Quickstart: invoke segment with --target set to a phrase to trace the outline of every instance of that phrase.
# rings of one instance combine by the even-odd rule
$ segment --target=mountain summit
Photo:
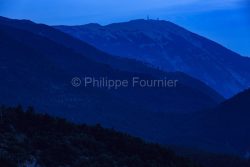
[[[177,25],[167,21],[159,20],[134,20],[128,22],[111,24],[106,26],[102,26],[97,24],[90,24],[78,26],[56,26],[56,28],[96,47],[110,54],[134,59],[148,63],[157,68],[167,71],[179,71],[184,72],[204,82],[219,92],[226,97],[229,97],[248,87],[250,84],[250,58],[244,57],[210,40],[193,33]]]

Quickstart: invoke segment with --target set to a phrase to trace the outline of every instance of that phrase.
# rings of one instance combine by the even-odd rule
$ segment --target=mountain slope
[[[112,68],[106,65],[95,62],[69,48],[67,48],[60,44],[54,42],[46,37],[37,35],[27,31],[10,27],[0,23],[1,36],[1,57],[3,61],[1,61],[1,67],[2,76],[6,76],[5,82],[0,85],[4,93],[5,91],[7,96],[2,99],[6,101],[11,100],[8,96],[16,89],[14,84],[23,84],[18,91],[24,91],[18,96],[29,96],[24,90],[28,86],[22,86],[33,82],[35,91],[39,93],[30,99],[34,99],[34,105],[44,101],[36,100],[37,95],[39,98],[49,96],[45,93],[56,93],[54,95],[62,100],[69,100],[75,96],[76,98],[80,97],[80,101],[84,99],[81,93],[86,94],[84,88],[80,88],[78,91],[73,89],[69,82],[74,76],[85,77],[83,76],[106,77],[116,79],[126,79],[130,80],[132,77],[137,76],[146,79],[155,79],[156,77],[150,75],[128,72],[123,72]],[[100,92],[102,94],[106,94],[120,100],[119,104],[122,104],[122,101],[126,101],[132,105],[136,104],[140,108],[147,108],[148,110],[164,112],[171,111],[171,112],[178,111],[193,111],[214,105],[219,102],[219,96],[213,96],[210,92],[214,92],[209,88],[205,86],[205,85],[182,74],[164,73],[164,77],[171,79],[180,79],[180,83],[177,88],[155,88],[148,89],[138,88],[119,89],[118,91],[111,91],[99,89],[90,89],[91,91]],[[198,89],[193,88],[186,84],[190,80]],[[40,82],[49,85],[42,85],[41,88],[46,90],[40,92],[39,87]],[[64,95],[66,90],[70,91],[69,99]],[[86,54],[90,56],[94,53],[87,51]],[[18,82],[15,82],[15,79],[24,78]],[[112,102],[111,97],[110,102],[105,102],[111,106]],[[93,95],[93,101],[96,101],[95,97]],[[16,100],[18,99],[12,99],[13,103]],[[56,94],[57,93],[61,94],[59,97]],[[208,92],[207,94],[202,92]],[[71,93],[73,90],[74,94]],[[4,88],[9,87],[9,89]]]
[[[249,106],[250,100],[250,89],[248,89],[240,93],[232,98],[227,100],[220,105],[219,106],[217,109],[225,112],[233,112],[246,113],[250,114]]]
[[[170,146],[170,148],[174,150],[177,154],[182,156],[192,158],[190,159],[194,160],[200,164],[204,167],[233,167],[237,166],[244,167],[249,167],[250,165],[250,159],[248,159],[245,157],[240,157],[231,155],[223,154],[210,153],[202,150],[197,150],[189,148],[181,147],[176,147]]]
[[[133,137],[123,133],[119,133],[112,129],[105,129],[98,125],[93,126],[81,125],[76,125],[59,118],[54,118],[47,115],[35,114],[33,108],[29,107],[25,112],[21,106],[15,107],[11,107],[0,106],[0,154],[1,154],[0,161],[1,166],[7,167],[28,166],[34,166],[55,167],[60,166],[81,167],[85,166],[90,167],[108,167],[117,166],[140,167],[156,167],[154,166],[165,167],[171,166],[180,167],[198,167],[200,163],[205,167],[233,167],[237,166],[244,167],[249,167],[249,161],[232,156],[213,154],[200,151],[194,151],[181,148],[174,148],[180,155],[178,156],[172,151],[157,144],[147,143],[138,138]],[[185,157],[190,157],[190,159],[184,158]],[[194,159],[196,161],[190,161]]]
[[[245,90],[245,91],[222,103],[219,106],[212,110],[191,115],[189,117],[182,125],[182,130],[178,132],[183,135],[183,138],[170,136],[176,140],[171,142],[175,142],[179,144],[188,145],[191,147],[195,147],[215,152],[219,152],[237,154],[243,156],[249,157],[250,147],[250,133],[249,135],[250,127],[250,90]],[[178,128],[181,129],[181,127]]]
[[[110,129],[105,129],[98,125],[94,126],[78,125],[73,124],[61,119],[49,117],[48,115],[42,115],[34,114],[32,108],[29,108],[25,113],[21,107],[13,108],[0,107],[1,116],[0,125],[0,165],[6,167],[29,166],[58,167],[60,166],[81,167],[115,167],[119,166],[136,167],[174,167],[196,167],[195,163],[188,159],[177,156],[171,151],[164,148],[156,144],[150,144],[146,143],[140,139],[132,137],[128,135],[116,132]]]
[[[170,71],[181,71],[201,80],[213,88],[226,97],[229,97],[244,89],[248,88],[250,84],[250,59],[239,55],[214,42],[190,32],[170,22],[165,21],[147,20],[135,20],[130,22],[111,24],[106,26],[102,26],[97,24],[91,24],[80,26],[56,26],[56,28],[96,47],[106,52],[111,54],[128,58],[132,58],[152,65],[163,70]]]
[[[27,31],[50,40],[58,44],[71,49],[75,52],[90,60],[104,64],[106,64],[115,69],[125,71],[136,73],[140,73],[152,76],[158,78],[165,78],[166,76],[170,78],[174,78],[178,80],[185,85],[201,92],[202,93],[207,95],[213,99],[217,102],[223,101],[223,97],[203,83],[190,77],[185,74],[179,72],[171,73],[167,73],[150,67],[146,64],[130,59],[113,56],[100,51],[86,43],[81,41],[51,27],[43,24],[36,24],[30,21],[26,20],[18,20],[8,19],[0,16],[0,24],[5,26],[12,27],[16,29]]]
[[[244,154],[248,151],[249,141],[248,130],[249,132],[249,116],[247,115],[249,107],[246,102],[246,109],[243,115],[241,112],[232,112],[232,115],[225,112],[210,111],[203,113],[197,113],[187,114],[193,111],[215,106],[219,101],[210,94],[205,92],[213,92],[209,87],[181,73],[159,73],[152,70],[147,76],[147,73],[138,73],[119,70],[106,64],[101,63],[89,58],[93,55],[92,49],[97,49],[87,46],[91,49],[91,53],[86,51],[86,56],[76,49],[70,47],[66,47],[66,43],[62,42],[57,43],[58,37],[39,35],[37,27],[44,32],[51,31],[60,34],[68,38],[68,36],[46,25],[40,26],[30,22],[35,29],[29,27],[30,24],[26,24],[22,21],[11,20],[12,23],[22,24],[27,28],[19,28],[15,25],[8,26],[7,24],[0,21],[0,75],[4,78],[0,84],[0,101],[5,104],[13,104],[34,105],[40,112],[44,112],[66,118],[75,122],[83,122],[93,124],[100,123],[106,127],[111,127],[138,136],[142,137],[147,140],[168,144],[181,144],[216,151]],[[177,88],[171,89],[121,89],[117,91],[112,90],[91,88],[85,89],[81,87],[77,89],[73,87],[70,82],[73,77],[95,76],[96,77],[105,76],[115,79],[128,79],[134,76],[140,76],[141,78],[150,79],[160,78],[162,75],[171,78],[176,78],[180,79],[180,84]],[[149,69],[150,68],[139,65],[143,69]],[[34,31],[28,31],[29,28]],[[80,45],[86,45],[80,42]],[[46,26],[46,30],[42,29]],[[97,52],[101,55],[102,52]],[[129,64],[125,66],[128,68]]]
[[[167,131],[161,126],[164,122],[168,121],[168,117],[162,117],[161,113],[176,112],[181,114],[215,106],[219,101],[202,92],[209,92],[211,89],[203,84],[183,74],[175,73],[163,73],[168,78],[180,78],[180,84],[175,88],[151,88],[147,89],[143,88],[127,88],[115,90],[79,87],[75,88],[70,84],[71,79],[76,76],[82,77],[87,76],[92,76],[97,77],[106,76],[111,79],[129,79],[134,76],[137,76],[146,79],[156,79],[156,77],[144,74],[121,71],[104,64],[99,63],[89,59],[73,50],[55,42],[45,37],[23,30],[4,25],[0,23],[0,75],[4,78],[0,84],[0,101],[5,104],[10,105],[21,104],[25,106],[32,105],[40,112],[46,112],[50,114],[65,118],[77,123],[83,123],[94,124],[99,123],[106,127],[111,127],[143,138],[151,141],[162,142],[165,137]],[[186,84],[188,80],[199,89],[193,88]],[[187,81],[182,82],[182,78]],[[93,55],[90,51],[89,56]]]

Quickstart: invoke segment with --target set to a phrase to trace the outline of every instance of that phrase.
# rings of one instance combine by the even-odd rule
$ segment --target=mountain
[[[199,110],[208,107],[214,106],[223,99],[215,92],[204,84],[181,73],[163,73],[151,71],[154,75],[135,72],[122,71],[101,63],[94,61],[70,48],[58,43],[44,35],[39,35],[21,28],[19,29],[0,21],[1,45],[1,75],[5,76],[5,80],[0,85],[2,92],[4,92],[1,97],[4,103],[10,102],[16,104],[20,103],[25,104],[32,104],[47,111],[49,107],[59,107],[56,105],[76,106],[81,110],[86,108],[90,111],[97,110],[95,102],[100,104],[101,110],[106,110],[113,105],[123,105],[128,103],[136,108],[144,108],[151,111],[166,112],[186,112]],[[85,76],[92,76],[96,78],[105,77],[112,79],[125,79],[129,80],[135,76],[145,79],[155,79],[160,78],[159,74],[169,79],[179,79],[179,85],[175,88],[134,88],[130,86],[126,89],[113,90],[90,88],[86,90],[82,87],[78,89],[74,89],[70,83],[71,79],[75,76],[82,78]],[[106,55],[87,45],[79,41],[79,43],[87,48],[85,53],[90,57],[97,52],[101,57]],[[45,28],[46,31],[50,30],[67,37],[67,35],[45,25],[40,26],[32,23],[41,29]],[[19,22],[29,28],[30,21],[27,25],[21,21],[17,21],[11,20],[12,23]],[[15,97],[15,91],[19,92],[19,97]],[[149,71],[148,67],[143,67]],[[118,107],[124,109],[128,107]],[[102,100],[107,98],[107,101]],[[89,100],[89,103],[84,102]]]
[[[61,38],[60,34],[65,38],[75,40],[75,39],[55,29],[45,25],[40,25],[27,21],[10,20],[4,18],[5,21],[0,21],[0,75],[4,78],[0,84],[0,102],[7,105],[14,105],[21,104],[25,106],[33,105],[40,112],[65,118],[76,123],[101,124],[105,127],[113,128],[145,139],[149,141],[160,142],[164,141],[167,131],[165,131],[165,122],[174,122],[167,116],[161,116],[165,113],[179,113],[180,115],[206,108],[211,108],[217,105],[223,98],[210,88],[201,82],[182,73],[170,73],[158,71],[139,63],[138,66],[142,69],[146,69],[145,73],[133,72],[126,70],[117,69],[109,65],[89,58],[97,52],[97,57],[107,55],[82,42],[77,40],[81,46],[87,48],[85,54],[82,54],[76,50],[63,44],[55,41]],[[170,79],[178,79],[179,83],[177,87],[173,88],[148,88],[132,87],[122,88],[117,90],[111,89],[91,87],[85,88],[82,86],[76,88],[71,85],[71,79],[76,76],[83,78],[86,76],[92,76],[96,78],[105,76],[111,79],[125,79],[129,80],[135,76],[145,79],[158,79],[164,76]],[[55,33],[57,37],[54,38],[43,35],[49,32],[53,32],[51,36]],[[33,31],[29,31],[30,24],[34,27]],[[25,28],[19,28],[19,24],[21,24]],[[43,32],[39,36],[38,29]],[[130,64],[125,65],[128,69]]]
[[[228,131],[221,124],[228,124],[224,118],[233,119],[223,111],[222,117],[218,117],[215,111],[210,108],[215,108],[222,99],[216,92],[201,82],[182,73],[169,73],[153,69],[144,64],[123,58],[115,59],[111,56],[98,50],[91,46],[85,43],[46,25],[40,25],[28,21],[12,20],[1,17],[0,22],[0,75],[4,78],[0,84],[0,102],[7,105],[12,105],[21,104],[25,106],[32,105],[40,112],[45,112],[51,115],[62,117],[77,123],[81,123],[94,124],[99,123],[106,127],[112,128],[136,136],[141,137],[148,141],[158,142],[164,144],[177,144],[190,146],[206,149],[210,151],[232,152],[241,155],[247,152],[248,136],[244,134],[248,127],[248,124],[236,126]],[[92,76],[96,78],[105,76],[111,79],[131,79],[134,75],[144,79],[157,79],[165,77],[179,80],[179,85],[174,88],[142,88],[138,87],[134,88],[130,87],[118,89],[119,90],[92,87],[84,88],[83,86],[76,88],[71,85],[71,79],[76,76],[82,78],[86,76]],[[112,58],[112,63],[104,62],[105,59],[99,61],[93,57],[102,57],[106,56]],[[66,41],[71,42],[76,42],[81,49],[68,46]],[[111,65],[116,61],[121,63],[124,68],[119,68]],[[234,116],[239,121],[241,114],[237,113],[238,117]],[[225,137],[232,138],[227,143]],[[130,70],[130,64],[125,64],[129,61],[132,62]],[[234,134],[239,134],[239,138],[235,137]],[[210,112],[204,112],[207,108]],[[208,123],[216,123],[213,126]],[[244,117],[245,120],[250,117]],[[240,145],[236,146],[239,141]],[[86,52],[83,48],[86,47]]]
[[[217,110],[220,110],[226,112],[232,112],[237,113],[235,112],[244,113],[250,114],[249,110],[250,94],[250,89],[248,89],[240,93],[236,96],[232,98],[227,100],[217,107]]]
[[[155,67],[167,71],[181,71],[204,82],[211,87],[220,93],[225,97],[230,97],[250,86],[250,58],[241,56],[234,52],[212,41],[191,32],[168,21],[156,20],[134,20],[129,22],[111,24],[106,26],[102,26],[98,24],[90,24],[78,26],[54,26],[58,29],[75,37],[96,47],[101,50],[113,55],[134,59],[150,64]]]
[[[34,109],[30,107],[25,111],[21,106],[15,107],[0,106],[0,111],[0,165],[6,167],[29,166],[34,166],[55,167],[60,166],[81,167],[85,166],[90,167],[108,167],[117,166],[140,167],[153,167],[157,166],[162,167],[184,167],[201,167],[200,164],[204,167],[233,167],[237,166],[244,167],[249,167],[249,161],[233,156],[207,153],[202,151],[195,151],[184,148],[172,148],[177,151],[178,155],[168,148],[155,144],[146,142],[139,138],[133,137],[127,134],[118,132],[112,129],[105,129],[99,125],[89,126],[84,124],[78,125],[69,122],[64,119],[56,118],[41,114],[34,113]]]
[[[35,114],[33,109],[29,108],[24,112],[21,107],[9,108],[2,106],[0,110],[1,115],[0,126],[0,163],[2,167],[36,166],[51,167],[59,167],[63,166],[76,167],[115,167],[119,166],[136,167],[184,167],[199,167],[194,162],[186,158],[175,155],[173,151],[167,149],[157,144],[149,144],[138,138],[133,137],[123,133],[119,133],[111,129],[105,129],[98,125],[94,126],[78,125],[68,122],[63,119],[53,118],[47,115],[43,115]]]
[[[250,127],[250,90],[248,89],[227,100],[219,105],[215,108],[207,111],[194,114],[190,115],[186,117],[186,121],[182,124],[176,127],[179,131],[180,136],[172,136],[168,137],[165,141],[167,143],[186,145],[188,145],[193,148],[197,148],[207,150],[214,152],[237,154],[243,157],[249,157],[250,147],[250,133],[249,135]]]
[[[176,152],[176,154],[182,156],[187,157],[197,162],[203,166],[204,167],[233,167],[237,166],[244,167],[249,167],[250,160],[244,157],[240,157],[231,155],[214,153],[207,152],[203,150],[198,150],[190,148],[174,146],[169,146],[169,148],[170,148]]]
[[[190,77],[185,74],[178,72],[171,73],[169,72],[167,73],[156,69],[149,66],[149,64],[142,63],[134,60],[110,55],[96,49],[88,44],[59,31],[49,26],[42,24],[36,24],[28,20],[17,20],[0,17],[0,21],[1,25],[3,25],[17,29],[27,31],[31,33],[36,35],[41,36],[67,48],[69,48],[88,59],[102,64],[105,64],[117,70],[125,71],[144,74],[152,76],[156,78],[163,78],[163,79],[167,77],[176,79],[187,86],[197,90],[207,95],[213,99],[217,102],[223,101],[223,97],[203,83]]]

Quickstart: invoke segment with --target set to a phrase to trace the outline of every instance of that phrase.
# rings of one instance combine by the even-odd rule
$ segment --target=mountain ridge
[[[29,166],[60,167],[62,166],[79,167],[87,166],[90,167],[114,167],[118,166],[141,167],[152,167],[156,166],[163,167],[170,167],[174,165],[177,167],[183,167],[184,164],[187,167],[200,167],[195,162],[181,156],[177,156],[174,152],[157,144],[147,143],[140,139],[124,133],[119,133],[112,129],[105,129],[99,125],[89,126],[84,124],[78,125],[68,122],[64,119],[54,118],[47,115],[37,114],[34,113],[34,109],[30,107],[25,111],[23,110],[21,106],[15,107],[9,107],[1,106],[0,111],[1,115],[0,126],[0,142],[1,148],[0,165],[6,167]]]
[[[33,105],[40,111],[45,111],[53,115],[60,116],[77,123],[86,123],[90,124],[101,123],[104,127],[109,127],[141,137],[149,141],[159,142],[165,144],[185,144],[207,149],[213,151],[218,151],[234,153],[242,155],[248,150],[247,146],[248,142],[247,129],[250,126],[247,123],[249,116],[236,113],[226,115],[211,110],[205,114],[192,112],[195,108],[198,110],[210,108],[214,108],[221,101],[213,96],[209,95],[212,90],[204,84],[182,73],[162,73],[168,76],[183,78],[183,83],[176,89],[157,89],[153,90],[147,89],[125,89],[117,91],[110,91],[103,89],[90,89],[75,88],[70,84],[71,79],[76,76],[82,77],[89,75],[97,77],[107,75],[112,78],[119,79],[123,78],[127,79],[135,75],[148,79],[161,78],[161,73],[155,72],[144,73],[130,72],[126,70],[117,69],[107,63],[102,63],[89,58],[93,55],[97,57],[102,56],[98,50],[91,52],[86,52],[96,48],[84,46],[84,43],[77,44],[83,48],[86,47],[90,49],[84,50],[65,46],[68,41],[78,42],[79,41],[46,25],[41,26],[31,22],[27,25],[25,22],[14,20],[6,20],[0,23],[0,42],[1,50],[0,73],[4,78],[0,85],[1,94],[0,101],[8,105],[13,104]],[[237,124],[231,124],[232,128],[228,130],[223,124],[228,126],[229,122],[237,119]],[[130,65],[123,62],[126,65],[125,68],[129,69]],[[145,69],[142,65],[139,71]],[[193,113],[192,114],[183,113],[184,111]],[[177,113],[173,113],[180,110],[183,112]],[[66,38],[67,40],[55,42]],[[165,113],[159,112],[156,111],[165,111]],[[233,135],[238,133],[238,137]],[[240,146],[236,145],[240,142]],[[216,128],[218,126],[222,128]]]
[[[51,115],[66,118],[72,122],[92,124],[100,123],[105,127],[113,128],[148,140],[157,142],[164,137],[165,134],[158,124],[158,120],[163,122],[169,120],[165,117],[161,119],[161,112],[193,112],[208,107],[216,106],[222,99],[211,96],[207,93],[213,90],[196,80],[183,74],[173,73],[163,73],[171,79],[180,78],[180,85],[176,88],[162,89],[164,88],[154,89],[132,88],[113,90],[80,87],[76,88],[71,85],[72,78],[78,76],[78,77],[91,76],[97,77],[106,76],[112,79],[129,79],[135,75],[144,79],[159,79],[158,74],[154,76],[147,74],[117,70],[106,64],[103,64],[90,59],[70,48],[66,47],[60,43],[59,44],[48,38],[31,32],[27,30],[15,28],[14,26],[8,26],[0,21],[0,48],[0,74],[5,78],[0,84],[0,101],[7,105],[12,105],[22,104],[23,106],[32,105],[40,112],[46,112]],[[87,54],[91,56],[92,52]],[[191,82],[193,87],[189,86]]]
[[[114,55],[135,59],[144,62],[148,63],[162,70],[169,71],[181,71],[201,80],[222,94],[226,97],[230,97],[242,90],[247,88],[250,84],[248,71],[250,71],[250,58],[241,56],[234,52],[211,40],[205,38],[189,31],[173,23],[167,21],[149,20],[135,20],[133,21],[120,23],[116,23],[103,26],[95,24],[91,24],[78,26],[53,26],[56,28],[96,47],[101,50]]]
[[[30,21],[24,21],[24,22],[16,20],[9,20],[5,18],[4,19],[4,23],[0,22],[0,26],[1,24],[5,25],[29,32],[34,33],[33,37],[37,34],[39,36],[40,36],[42,31],[42,37],[53,41],[57,41],[63,38],[68,38],[66,37],[68,36],[64,37],[65,35],[56,30],[45,25],[40,26],[35,24]],[[140,68],[145,69],[144,74],[142,72],[142,75],[150,75],[154,77],[164,76],[164,77],[168,76],[171,78],[175,78],[179,80],[180,80],[181,84],[184,84],[188,86],[192,89],[196,89],[209,96],[219,102],[223,99],[212,90],[210,91],[205,91],[203,90],[208,89],[205,85],[199,82],[198,80],[196,81],[189,77],[180,73],[181,74],[175,73],[163,73],[159,71],[155,70],[151,70],[151,69],[147,67],[143,67],[143,66],[139,64]],[[89,49],[87,45],[82,47],[87,47],[88,49],[84,50],[85,53],[82,58],[84,60],[80,60],[80,56],[78,56],[79,62],[77,62],[77,66],[75,65],[71,65],[71,67],[67,67],[70,71],[74,72],[75,76],[81,71],[82,71],[81,67],[80,62],[84,62],[85,59],[90,57],[98,52],[100,56],[106,56],[106,54],[102,55],[101,52],[96,51],[95,48],[90,47]],[[26,41],[28,40],[24,37],[26,36],[20,37],[20,33],[18,38],[14,36],[13,37],[20,41],[21,38],[25,42],[28,42],[33,47],[37,48],[37,46],[33,43],[35,42]],[[38,48],[43,52],[49,50],[53,50],[53,48],[49,49],[45,48],[46,49]],[[60,58],[58,57],[59,58],[52,60],[59,63]],[[74,48],[69,47],[72,51],[78,53]],[[130,63],[129,65],[128,63],[126,68],[130,68]],[[68,58],[67,56],[68,62],[73,62]],[[62,34],[63,37],[56,37],[54,36],[59,36]],[[59,44],[60,45],[64,42],[61,40]],[[93,62],[95,62],[95,60],[91,59],[89,59]],[[65,60],[65,65],[69,64]],[[60,47],[57,44],[56,48]],[[127,60],[125,60],[125,65],[127,62]],[[84,69],[88,71],[91,71],[88,69]],[[28,25],[26,25],[26,22],[28,22]],[[137,70],[134,70],[135,74]],[[109,68],[113,68],[112,66]],[[133,64],[137,65],[136,63]],[[52,35],[49,34],[52,33]],[[116,69],[113,70],[116,71]],[[64,44],[63,47],[65,46]],[[84,56],[87,55],[89,56]],[[72,67],[75,66],[77,67]],[[127,71],[126,69],[125,72]]]

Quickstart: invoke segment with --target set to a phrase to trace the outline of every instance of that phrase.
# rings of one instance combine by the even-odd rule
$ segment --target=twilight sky
[[[114,0],[0,0],[0,15],[6,17],[22,19],[29,19],[34,21],[51,25],[65,24],[69,25],[84,24],[92,22],[103,24],[108,24],[114,22],[120,22],[135,19],[146,18],[147,14],[151,19],[158,18],[171,21],[180,25],[194,32],[209,38],[245,56],[250,56],[250,4],[249,0],[211,0],[207,1],[203,0],[181,0],[177,1],[169,0],[128,0],[124,1]]]

